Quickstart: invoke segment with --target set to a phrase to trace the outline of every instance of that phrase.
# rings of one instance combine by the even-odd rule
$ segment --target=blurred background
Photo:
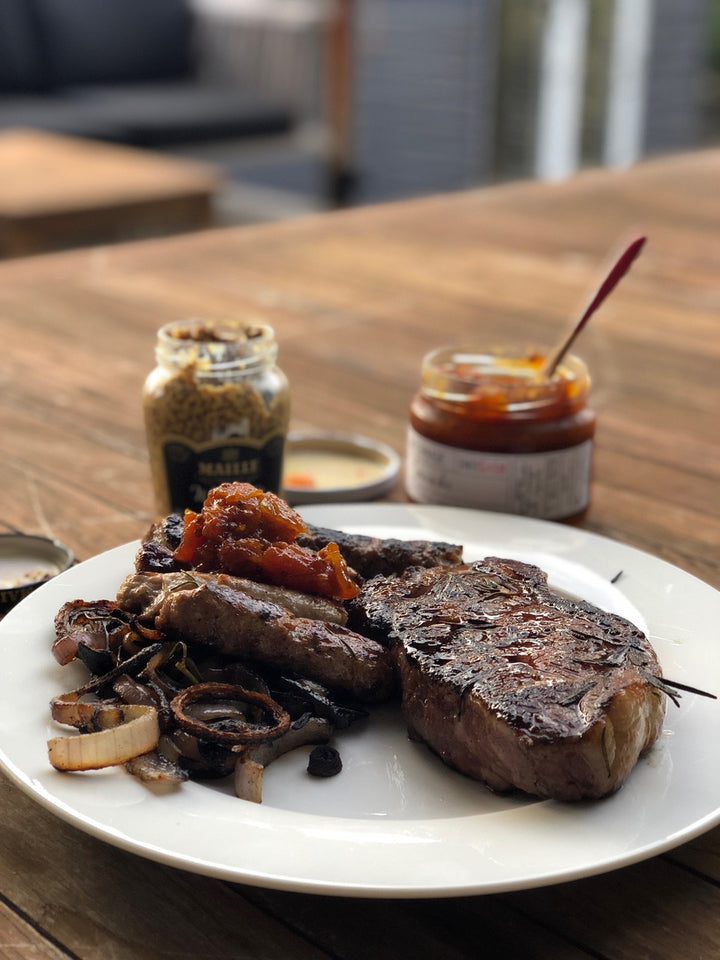
[[[622,165],[650,155],[709,145],[720,139],[720,0],[351,0],[333,5],[258,0],[254,6],[277,16],[275,43],[280,43],[283,17],[323,11],[330,16],[343,6],[350,36],[347,69],[348,130],[324,131],[346,142],[335,148],[345,157],[351,181],[344,199],[352,203],[369,203],[527,177],[559,178],[589,165]],[[274,188],[282,211],[283,191],[300,205],[325,202],[323,154],[314,156],[311,124],[295,144],[257,157],[239,155],[229,163],[233,181],[265,191],[268,216]],[[314,103],[323,117],[323,76],[331,88],[341,82],[342,66],[322,72],[323,42],[317,34],[318,87],[312,82],[312,24],[295,22],[296,56],[310,55],[307,80],[295,89],[306,92],[310,120]],[[267,70],[280,72],[288,65],[282,52],[272,53],[272,40],[266,34]],[[229,52],[211,59],[239,69],[244,55]],[[220,0],[196,0],[196,9],[217,10]],[[223,0],[222,6],[250,10],[244,0]]]
[[[42,129],[211,164],[221,172],[222,185],[214,197],[215,223],[246,223],[290,217],[316,210],[386,201],[530,177],[556,179],[593,165],[622,166],[648,156],[717,144],[720,139],[720,0],[0,0],[0,132],[23,128]]]

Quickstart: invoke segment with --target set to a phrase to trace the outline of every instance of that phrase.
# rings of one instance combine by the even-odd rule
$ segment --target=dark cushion
[[[0,97],[0,129],[17,128],[28,128],[63,134],[121,143],[125,142],[126,132],[124,128],[115,126],[104,117],[100,106],[74,103],[59,95],[31,95],[13,95]]]
[[[30,92],[39,90],[43,86],[44,78],[31,9],[28,0],[0,0],[0,92]]]
[[[185,0],[30,0],[35,7],[49,81],[52,86],[91,83],[137,82],[185,76],[191,68],[191,38],[192,18]]]
[[[249,95],[234,87],[185,82],[132,86],[72,88],[68,93],[79,104],[101,107],[103,119],[114,127],[124,129],[127,143],[148,148],[161,148],[193,142],[278,134],[288,131],[294,124],[293,112],[287,105],[254,95]]]

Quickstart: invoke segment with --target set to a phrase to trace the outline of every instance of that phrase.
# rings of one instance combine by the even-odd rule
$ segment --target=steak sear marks
[[[336,542],[347,564],[365,580],[377,576],[387,576],[398,574],[411,567],[430,567],[444,565],[454,565],[462,563],[463,547],[459,545],[439,541],[383,539],[360,534],[349,534],[341,531],[308,525],[307,531],[299,534],[295,542],[309,549],[318,550],[330,543]]]
[[[599,797],[618,789],[642,753],[660,734],[666,701],[653,682],[661,677],[660,665],[646,635],[627,620],[551,591],[541,569],[518,561],[490,558],[482,562],[450,568],[413,569],[398,578],[371,580],[352,604],[351,623],[371,635],[389,637],[397,660],[405,716],[411,736],[423,740],[450,765],[500,791],[517,788],[536,795],[565,800]]]

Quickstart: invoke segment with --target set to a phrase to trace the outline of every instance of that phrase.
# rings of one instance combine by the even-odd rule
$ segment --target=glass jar
[[[414,502],[472,507],[555,520],[575,519],[583,513],[589,502],[595,414],[587,405],[590,383],[587,369],[579,357],[567,356],[549,380],[541,373],[546,357],[538,350],[493,349],[485,352],[470,348],[446,347],[427,354],[423,359],[420,389],[412,401],[407,441],[406,491]]]
[[[143,399],[145,422],[156,505],[158,515],[200,509],[209,489],[223,482],[244,481],[271,492],[280,493],[284,448],[290,413],[289,387],[285,376],[276,364],[278,348],[273,329],[261,323],[228,320],[198,319],[167,324],[158,331],[155,354],[157,365],[144,382]]]

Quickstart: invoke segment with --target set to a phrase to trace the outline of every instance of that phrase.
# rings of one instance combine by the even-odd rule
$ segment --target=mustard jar
[[[144,416],[157,514],[162,515],[190,508],[199,511],[209,489],[223,482],[242,481],[279,494],[281,488],[284,447],[291,412],[288,381],[277,365],[278,346],[273,329],[267,324],[223,319],[192,319],[167,324],[158,331],[155,351],[156,365],[145,381],[143,392]]]

